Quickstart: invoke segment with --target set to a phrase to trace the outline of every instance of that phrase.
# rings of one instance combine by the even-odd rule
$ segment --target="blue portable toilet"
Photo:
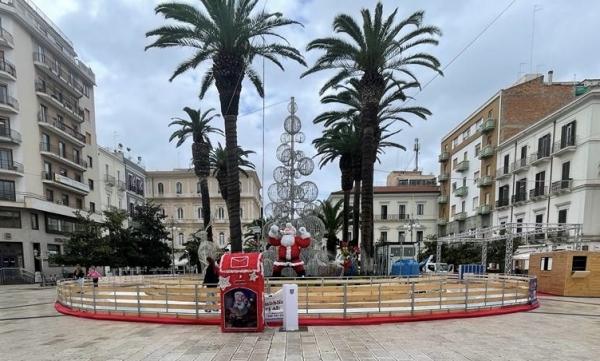
[[[391,276],[392,275],[404,277],[419,277],[419,265],[414,259],[406,258],[396,261],[392,266]]]
[[[485,274],[485,266],[480,264],[462,264],[464,265],[459,265],[459,280],[463,280],[465,274],[481,275]]]

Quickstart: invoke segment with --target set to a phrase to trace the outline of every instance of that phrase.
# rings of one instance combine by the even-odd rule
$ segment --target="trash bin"
[[[41,272],[37,271],[34,274],[34,282],[37,283],[42,283],[42,277]]]
[[[262,265],[262,253],[234,253],[232,254],[224,254],[221,259],[220,265],[219,284],[221,291],[221,326],[222,332],[249,332],[253,331],[262,332],[264,328],[263,303],[264,279]]]

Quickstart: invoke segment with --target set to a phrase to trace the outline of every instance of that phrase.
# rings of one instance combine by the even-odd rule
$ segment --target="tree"
[[[163,222],[166,216],[162,214],[160,206],[149,202],[147,204],[135,207],[135,211],[132,218],[135,224],[131,232],[134,239],[135,245],[137,252],[137,257],[130,266],[138,266],[143,268],[147,274],[152,268],[168,268],[171,264],[171,248],[163,241],[170,239],[170,235]],[[171,239],[172,243],[175,240]]]
[[[326,247],[328,252],[335,257],[339,240],[336,235],[342,227],[343,223],[343,215],[340,209],[342,206],[342,200],[340,200],[333,205],[328,199],[324,201],[319,201],[320,205],[318,209],[317,217],[323,221],[325,228],[324,238],[326,239]]]
[[[199,259],[198,253],[198,249],[200,244],[200,240],[194,236],[193,238],[184,244],[185,250],[184,255],[180,256],[179,260],[187,259],[190,267],[196,266],[198,270],[198,274],[202,272],[201,263]]]
[[[92,265],[105,265],[106,260],[110,257],[110,249],[101,235],[101,224],[94,221],[89,216],[83,217],[79,211],[75,211],[76,218],[75,225],[73,230],[65,234],[66,239],[64,243],[63,253],[49,256],[50,262],[70,266],[81,265],[85,267]]]
[[[422,26],[424,11],[419,11],[396,24],[395,20],[398,9],[394,10],[388,18],[383,18],[383,4],[378,2],[373,17],[368,9],[361,9],[362,29],[354,18],[346,14],[337,15],[333,22],[333,30],[339,34],[345,34],[349,40],[337,36],[316,39],[307,44],[307,50],[324,50],[325,52],[310,69],[303,73],[302,77],[324,70],[339,69],[338,73],[326,82],[321,89],[321,94],[347,79],[359,78],[358,87],[361,113],[362,131],[362,190],[361,255],[362,269],[369,273],[373,272],[373,180],[376,140],[377,117],[381,100],[385,92],[387,77],[400,87],[403,83],[394,76],[399,73],[419,83],[411,68],[417,66],[429,68],[441,74],[440,63],[435,57],[422,52],[410,53],[416,47],[427,44],[438,45],[437,36],[441,35],[441,31],[436,26]],[[409,27],[415,28],[403,33]]]
[[[195,174],[199,178],[202,204],[202,212],[204,228],[207,232],[207,240],[212,242],[211,212],[210,197],[207,178],[210,174],[210,161],[209,157],[212,147],[209,135],[212,133],[223,135],[223,132],[219,129],[212,127],[209,123],[216,117],[221,117],[217,114],[210,114],[215,111],[213,107],[202,113],[200,109],[196,110],[186,107],[182,110],[187,113],[189,120],[177,118],[168,125],[170,126],[175,125],[181,127],[169,137],[169,142],[176,138],[178,139],[175,147],[179,147],[191,136],[193,141],[192,146],[192,157]]]
[[[228,178],[229,180],[228,156],[226,151],[219,142],[218,146],[211,151],[209,156],[211,168],[213,169],[213,175],[217,180],[220,192],[228,207],[229,207],[229,193],[227,183]],[[250,154],[254,154],[254,151],[246,151],[239,147],[238,148],[238,158],[237,162],[238,166],[238,173],[240,172],[247,177],[249,176],[243,167],[246,167],[251,169],[255,169],[255,165],[247,159]]]
[[[215,85],[219,94],[221,113],[224,118],[227,158],[227,172],[229,176],[227,185],[228,199],[228,210],[232,252],[242,252],[242,234],[240,214],[240,196],[238,162],[237,120],[243,79],[247,76],[255,88],[260,97],[264,97],[263,85],[259,75],[251,66],[255,58],[262,57],[270,61],[283,70],[283,66],[278,58],[294,60],[302,65],[306,65],[301,54],[296,48],[280,43],[269,43],[265,40],[274,37],[284,41],[286,40],[276,32],[279,28],[300,23],[283,17],[282,13],[266,13],[264,10],[251,15],[259,0],[200,0],[205,11],[188,4],[175,2],[160,4],[155,9],[155,14],[161,14],[164,18],[177,21],[178,25],[166,25],[145,33],[147,37],[158,36],[156,40],[145,49],[158,48],[183,47],[191,48],[195,53],[177,67],[170,80],[187,71],[195,68],[202,63],[212,61],[212,66],[205,72],[200,89],[200,99],[204,97],[209,87]]]
[[[244,252],[258,252],[262,250],[262,246],[261,242],[260,237],[264,229],[266,222],[265,218],[260,218],[252,220],[252,222],[245,225],[246,231],[244,234]],[[253,227],[259,227],[260,231],[259,233],[255,233]]]
[[[139,254],[139,250],[133,237],[131,229],[124,227],[124,223],[128,217],[127,211],[122,210],[104,211],[105,220],[102,224],[102,229],[104,234],[103,238],[110,249],[111,256],[105,262],[100,264],[116,268],[136,265]]]

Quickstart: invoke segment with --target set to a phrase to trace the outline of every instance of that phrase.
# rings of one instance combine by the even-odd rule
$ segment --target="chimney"
[[[547,81],[548,85],[552,85],[553,81],[553,71],[551,70],[549,71],[548,72]]]

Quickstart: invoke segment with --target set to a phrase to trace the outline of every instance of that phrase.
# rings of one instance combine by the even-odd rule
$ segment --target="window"
[[[563,210],[559,210],[558,215],[558,223],[562,224],[567,223],[567,209],[561,209]]]
[[[503,165],[503,170],[502,174],[506,174],[509,173],[509,166],[510,158],[509,154],[508,154],[504,156]]]
[[[196,187],[197,185],[197,194],[200,194],[201,192],[201,182],[197,182]]]
[[[462,186],[465,187],[467,186],[467,177],[463,177],[463,179]]]
[[[517,224],[516,233],[522,233],[522,228],[523,218],[518,218],[517,220]]]
[[[158,183],[157,188],[159,196],[160,195],[164,194],[164,187],[163,183]]]
[[[475,155],[477,158],[480,154],[481,150],[481,143],[480,143],[475,146]]]
[[[201,220],[203,219],[203,216],[202,207],[198,207],[197,210],[197,218]]]
[[[67,177],[68,175],[68,171],[64,168],[60,168],[59,174],[62,176],[63,176]]]
[[[92,135],[88,132],[86,132],[86,144],[92,144]]]
[[[54,194],[52,190],[46,190],[46,200],[52,202],[54,201],[54,197],[53,196]]]
[[[488,119],[493,119],[493,110],[489,110],[488,115]]]
[[[66,155],[66,150],[65,145],[64,143],[59,141],[58,144],[58,155],[63,158],[66,158],[65,153]]]
[[[515,201],[519,202],[520,201],[525,201],[526,199],[526,186],[527,182],[526,178],[524,178],[517,181],[516,180],[515,187]]]
[[[405,240],[405,232],[403,231],[399,231],[398,234],[398,242],[404,242]]]
[[[452,205],[451,210],[451,216],[454,216],[456,212],[456,205]]]
[[[423,215],[424,213],[424,204],[417,204],[417,215]]]
[[[179,233],[178,236],[178,244],[179,246],[183,246],[184,242],[184,235],[183,233]]]
[[[576,123],[577,122],[573,121],[563,126],[561,130],[561,134],[560,149],[562,149],[566,147],[575,145],[576,141]]]
[[[461,204],[461,212],[465,212],[466,210],[466,201],[462,201]]]
[[[387,242],[387,231],[383,231],[380,233],[380,237],[379,241],[382,242]]]
[[[16,198],[15,185],[14,181],[10,181],[0,180],[0,200],[8,201],[12,201],[12,202],[16,201]]]
[[[54,217],[55,216],[46,215],[46,232],[49,233],[62,234],[72,232],[75,228],[75,223],[72,221]]]
[[[466,150],[463,154],[463,160],[467,160],[468,158],[468,153]]]
[[[485,194],[485,204],[488,205],[490,204],[490,194],[491,193],[487,192]]]
[[[220,246],[224,246],[225,244],[225,236],[223,232],[219,232],[218,237],[218,242]]]
[[[552,257],[542,257],[541,260],[540,270],[543,271],[548,271],[552,270]]]
[[[89,207],[90,208],[89,211],[93,213],[96,211],[95,208],[95,204],[94,202],[90,202]]]
[[[505,185],[499,188],[498,205],[499,206],[505,206],[509,204],[509,200],[510,196],[509,191],[509,185]]]
[[[535,228],[536,232],[540,232],[537,234],[535,234],[534,238],[537,239],[543,239],[546,237],[545,236],[542,232],[543,214],[536,214],[535,217]]]
[[[423,242],[423,231],[416,231],[416,242],[421,243]]]
[[[538,139],[538,147],[536,155],[538,159],[550,156],[551,148],[551,143],[550,134],[547,134],[542,137]]]
[[[217,207],[217,211],[216,213],[217,219],[222,220],[226,219],[225,218],[225,211],[223,207]]]
[[[89,98],[89,86],[87,84],[83,83],[82,85],[83,91],[83,95],[84,95]],[[85,112],[88,114],[88,120],[89,118],[89,111]]]
[[[177,182],[176,185],[176,193],[178,194],[182,194],[182,184],[181,182]]]
[[[479,205],[479,197],[474,197],[473,200],[473,210],[475,210]]]
[[[62,194],[62,204],[66,206],[69,206],[69,195],[66,194]]]
[[[83,210],[83,200],[80,198],[76,198],[76,208],[81,210],[82,208]]]
[[[381,218],[382,220],[386,220],[387,218],[387,205],[381,205]]]
[[[478,181],[480,177],[480,173],[481,172],[477,171],[473,173],[475,174],[474,175],[473,184],[477,184]]]
[[[92,158],[91,156],[87,156],[87,165],[89,168],[93,168],[93,163]]]
[[[94,190],[94,181],[92,179],[88,179],[88,185],[90,189],[90,190]]]
[[[544,171],[537,173],[535,176],[535,181],[534,196],[538,196],[545,195],[545,184],[544,186],[545,180],[545,171]]]
[[[79,174],[75,174],[74,178],[76,179],[74,180],[81,183],[82,181],[82,176]]]
[[[458,163],[458,158],[454,158],[453,161],[453,169],[456,168],[456,167]]]
[[[572,269],[573,272],[578,271],[586,271],[587,256],[573,256]]]
[[[452,144],[452,148],[454,148],[458,146],[458,137],[456,137],[455,139],[454,137]]]
[[[38,216],[36,213],[32,213],[30,214],[31,220],[31,229],[34,230],[39,230],[39,227]]]
[[[21,228],[21,223],[20,212],[16,211],[0,211],[0,228]]]
[[[405,219],[406,211],[406,206],[404,204],[400,204],[398,207],[399,213],[399,219]]]
[[[452,184],[452,191],[454,192],[457,188],[457,184],[458,183],[454,182]]]
[[[565,181],[566,180],[570,180],[570,161],[568,161],[562,164],[561,180]]]
[[[117,170],[117,180],[120,181],[120,170]]]
[[[183,207],[182,209],[181,207],[177,209],[177,218],[181,220],[182,219],[184,218],[184,214]]]

